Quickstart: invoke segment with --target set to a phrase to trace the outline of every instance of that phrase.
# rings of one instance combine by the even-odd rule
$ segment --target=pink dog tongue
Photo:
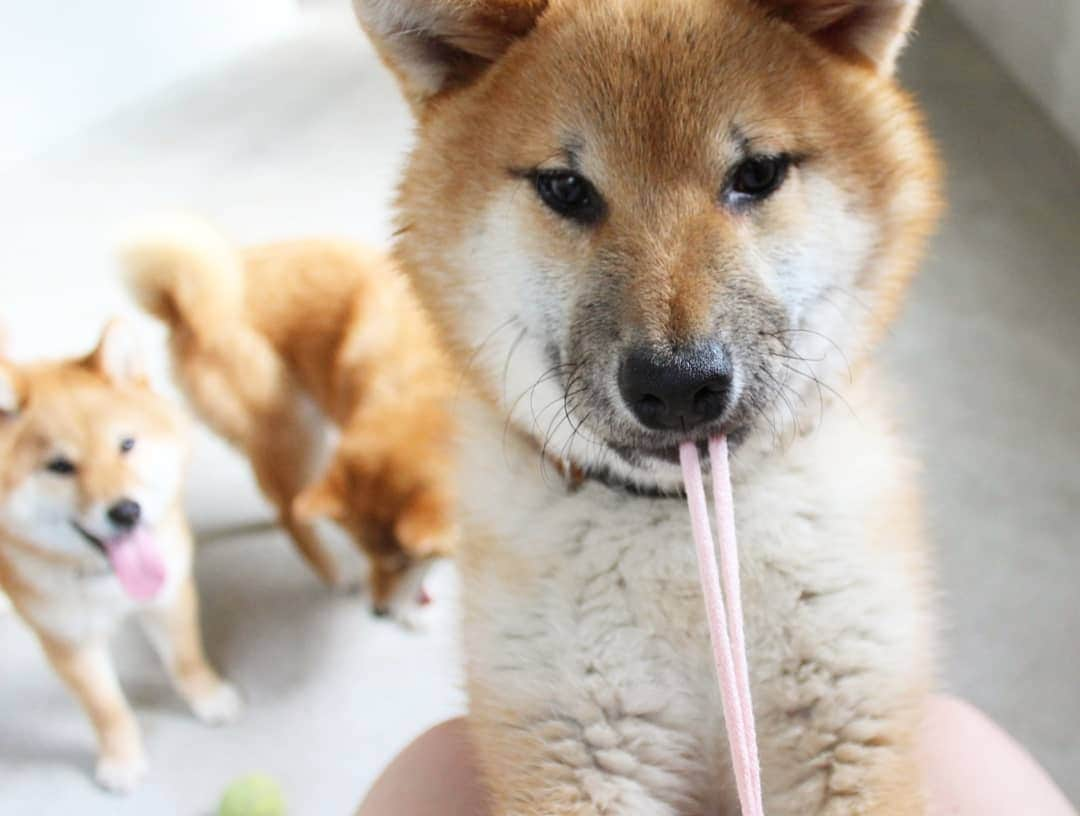
[[[133,532],[104,541],[108,558],[114,572],[124,589],[133,599],[141,601],[152,600],[160,591],[166,579],[166,568],[160,552],[152,536],[145,530],[139,529]]]
[[[764,815],[756,734],[749,683],[733,505],[726,438],[717,436],[709,442],[715,517],[718,529],[720,565],[709,524],[707,503],[697,446],[691,442],[684,443],[679,450],[693,533],[715,664],[720,684],[722,705],[742,816],[760,816]]]

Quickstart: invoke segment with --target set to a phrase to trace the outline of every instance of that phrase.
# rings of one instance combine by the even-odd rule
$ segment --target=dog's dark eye
[[[730,185],[730,192],[736,201],[761,200],[774,193],[784,183],[791,161],[789,156],[760,156],[747,159],[735,168]]]
[[[119,448],[120,452],[125,454],[131,451],[135,445],[135,439],[132,437],[125,437],[120,440]]]
[[[66,476],[74,474],[77,468],[73,462],[65,457],[59,456],[52,459],[47,463],[46,468],[49,472],[59,475]]]
[[[534,183],[541,199],[551,210],[568,219],[584,224],[593,224],[603,215],[604,205],[602,198],[591,183],[580,174],[567,170],[538,171],[534,176]]]

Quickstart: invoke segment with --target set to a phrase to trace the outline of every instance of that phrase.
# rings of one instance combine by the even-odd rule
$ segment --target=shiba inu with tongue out
[[[22,365],[0,358],[0,586],[37,636],[49,661],[89,715],[99,741],[98,782],[110,791],[127,792],[135,786],[147,768],[137,724],[120,688],[108,653],[108,639],[122,620],[135,613],[163,660],[177,689],[200,719],[215,724],[230,721],[240,712],[240,696],[206,661],[199,628],[197,596],[191,573],[192,541],[181,505],[181,488],[188,452],[185,422],[175,409],[146,385],[130,330],[118,322],[108,326],[96,350],[86,358]]]
[[[417,119],[417,133],[398,193],[396,259],[414,280],[478,397],[463,413],[461,550],[470,728],[492,807],[497,816],[735,816],[739,804],[682,489],[678,454],[726,438],[740,558],[748,684],[758,748],[763,811],[773,816],[922,816],[925,806],[915,743],[934,672],[929,583],[912,466],[892,427],[872,362],[873,346],[892,320],[938,213],[939,166],[920,116],[892,75],[919,5],[918,0],[353,0],[360,22],[395,75]],[[744,779],[743,799],[760,800]]]

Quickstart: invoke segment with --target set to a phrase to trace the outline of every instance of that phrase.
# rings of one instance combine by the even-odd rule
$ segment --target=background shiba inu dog
[[[101,748],[96,777],[105,788],[123,793],[133,788],[146,769],[138,726],[118,684],[108,652],[108,638],[123,618],[135,612],[164,662],[177,689],[200,719],[215,724],[234,719],[241,704],[235,689],[220,679],[205,657],[199,628],[197,595],[191,574],[192,542],[181,505],[181,486],[187,454],[186,426],[176,410],[146,387],[130,333],[120,324],[110,324],[95,352],[84,359],[19,366],[0,358],[0,584],[23,619],[32,627],[55,670],[78,698],[92,722]]]
[[[750,653],[767,810],[770,814],[923,814],[924,803],[914,739],[933,674],[928,582],[912,470],[884,412],[868,354],[893,316],[938,212],[938,166],[918,113],[890,76],[919,2],[895,0],[355,0],[360,21],[399,80],[420,124],[400,192],[397,254],[485,398],[467,420],[462,491],[468,533],[462,553],[471,728],[496,814],[732,814],[737,809],[684,503],[665,496],[678,490],[677,444],[722,433],[730,438]],[[574,491],[559,490],[544,467],[550,457],[591,478]]]
[[[406,617],[423,597],[422,577],[434,558],[448,554],[455,535],[449,487],[450,422],[447,403],[452,383],[432,329],[406,281],[384,255],[345,242],[299,241],[236,251],[208,227],[194,222],[176,222],[135,235],[124,250],[133,289],[144,308],[169,323],[175,370],[183,389],[206,422],[248,455],[260,485],[308,563],[331,586],[343,580],[339,566],[320,540],[314,522],[328,521],[345,530],[369,559],[371,589],[376,612]],[[320,475],[327,421],[341,433],[328,465]]]

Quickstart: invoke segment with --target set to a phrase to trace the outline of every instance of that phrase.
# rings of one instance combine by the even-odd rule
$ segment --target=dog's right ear
[[[19,413],[25,398],[23,382],[18,370],[13,364],[0,358],[0,421],[13,417]]]
[[[897,57],[906,42],[922,0],[755,0],[827,49],[844,58],[867,64],[885,76],[893,73]]]
[[[382,59],[396,74],[406,97],[417,115],[421,114],[427,101],[444,90],[469,84],[503,53],[513,42],[529,33],[548,4],[548,0],[352,0],[359,21],[374,43]]]

